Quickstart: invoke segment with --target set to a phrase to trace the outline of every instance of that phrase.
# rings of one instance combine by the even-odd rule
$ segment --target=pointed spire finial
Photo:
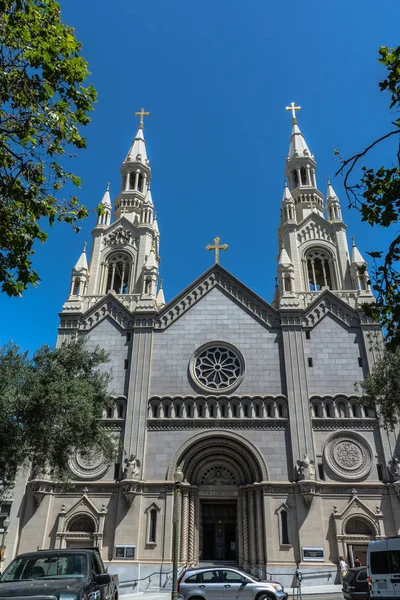
[[[86,252],[87,243],[85,240],[83,248],[83,252]]]
[[[135,116],[139,116],[140,117],[139,126],[140,129],[143,129],[144,124],[143,119],[146,116],[150,116],[150,112],[146,112],[144,108],[142,108],[141,111],[135,112]]]
[[[326,178],[327,180],[327,184],[330,185],[331,184],[330,177],[331,176],[327,176]]]
[[[106,191],[109,191],[110,189],[110,182],[108,182],[107,185]]]
[[[355,242],[355,238],[353,235],[351,238],[352,242],[352,246],[354,247],[356,246]]]
[[[159,282],[159,289],[162,289],[163,287],[163,279],[160,279]]]
[[[297,121],[296,114],[296,110],[300,110],[301,108],[300,106],[296,106],[295,103],[296,102],[291,102],[290,106],[287,106],[286,109],[287,111],[290,110],[292,111],[292,121]]]

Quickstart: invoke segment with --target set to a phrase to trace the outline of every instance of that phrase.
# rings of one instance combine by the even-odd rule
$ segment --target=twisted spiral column
[[[242,513],[241,518],[242,516],[243,538],[243,567],[246,568],[248,567],[249,557],[249,534],[248,511],[248,503],[247,490],[242,490]]]
[[[187,561],[188,555],[188,546],[189,538],[188,534],[189,530],[189,489],[186,487],[182,487],[182,499],[181,522],[181,534],[180,557],[180,562],[183,563]]]
[[[256,565],[257,558],[256,545],[256,528],[254,504],[254,490],[250,489],[248,492],[248,500],[249,522],[249,542],[250,558],[251,566]]]
[[[195,553],[195,537],[196,533],[195,528],[195,492],[192,488],[189,493],[189,539],[188,560],[193,561]]]
[[[264,537],[263,533],[264,529],[263,506],[263,502],[262,489],[255,489],[256,513],[256,520],[257,526],[256,530],[257,534],[257,557],[259,566],[265,564],[264,542]]]

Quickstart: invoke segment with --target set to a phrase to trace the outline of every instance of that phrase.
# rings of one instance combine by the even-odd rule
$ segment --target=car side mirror
[[[96,575],[95,579],[98,585],[106,585],[110,583],[111,581],[111,576],[107,573],[102,574]]]

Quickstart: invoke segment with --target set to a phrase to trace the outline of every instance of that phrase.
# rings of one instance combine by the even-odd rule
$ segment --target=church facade
[[[74,485],[66,492],[46,476],[19,480],[9,500],[11,520],[7,543],[7,557],[33,549],[98,545],[112,572],[119,572],[122,581],[137,580],[157,571],[171,572],[173,523],[179,513],[180,540],[179,561],[181,565],[227,561],[255,574],[290,583],[296,564],[317,583],[334,582],[340,554],[352,565],[356,555],[364,562],[368,541],[399,533],[400,524],[400,497],[397,485],[396,436],[381,429],[374,413],[360,407],[354,383],[362,379],[374,363],[379,327],[365,316],[360,305],[373,299],[368,283],[367,265],[354,243],[349,249],[340,203],[329,181],[325,197],[316,185],[316,161],[301,133],[293,106],[292,130],[285,170],[287,180],[281,203],[278,274],[273,302],[269,304],[217,263],[167,304],[158,282],[160,236],[150,189],[151,173],[144,136],[142,110],[139,128],[121,168],[121,191],[112,202],[107,188],[94,231],[89,261],[84,250],[72,272],[69,295],[60,314],[58,344],[84,333],[89,346],[101,345],[111,356],[113,406],[104,417],[104,426],[110,430],[122,451],[115,464],[108,464],[99,452],[71,457],[70,467]],[[176,494],[176,480],[182,481]]]

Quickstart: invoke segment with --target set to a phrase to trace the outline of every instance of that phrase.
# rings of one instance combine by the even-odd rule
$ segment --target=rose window
[[[235,385],[243,375],[243,360],[239,353],[231,348],[224,345],[209,345],[200,349],[193,359],[191,367],[192,375],[201,386],[210,390],[221,391],[225,391]]]

